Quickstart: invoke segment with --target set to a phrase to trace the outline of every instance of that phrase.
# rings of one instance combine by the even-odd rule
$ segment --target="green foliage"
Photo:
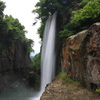
[[[0,1],[0,34],[3,29],[4,31],[4,27],[5,23],[3,21],[3,16],[4,16],[3,12],[5,7],[6,7],[4,2],[2,1]]]
[[[4,2],[2,1],[0,1],[0,23],[2,21],[3,17],[3,12],[5,7],[6,7]]]
[[[92,18],[92,19],[97,17],[100,16],[100,0],[83,0],[79,5],[79,6],[83,6],[84,7],[76,11],[73,11],[72,14],[73,14],[71,22],[74,23],[80,23],[80,21],[83,21],[88,18]]]
[[[25,36],[26,31],[24,26],[22,25],[21,24],[18,19],[14,19],[10,14],[10,16],[6,15],[3,14],[4,8],[6,7],[4,2],[2,1],[0,1],[0,48],[5,48],[6,49],[13,43],[17,40],[21,41],[24,45],[27,52],[31,52],[32,50],[32,46],[34,42],[35,41],[30,40],[32,39],[27,39]]]
[[[67,74],[62,72],[60,72],[59,75],[59,77],[65,79],[67,76]]]
[[[64,7],[60,5],[62,4],[58,3],[58,0],[40,0],[36,5],[35,7],[37,8],[31,12],[36,13],[38,13],[38,17],[36,18],[43,20],[41,21],[45,21],[48,17],[51,13],[51,16],[55,11],[60,10],[62,9],[60,8]]]
[[[75,81],[73,81],[70,77],[70,76],[65,73],[62,73],[62,71],[59,75],[59,77],[63,79],[68,82],[73,83],[75,83]]]
[[[75,81],[73,81],[68,75],[67,78],[64,80],[71,83],[75,83]]]
[[[73,29],[72,31],[73,25],[72,23],[68,23],[64,25],[63,24],[62,29],[59,33],[60,35],[59,36],[63,38],[66,38],[74,34],[75,33]]]
[[[100,0],[81,0],[83,1],[78,4],[79,8],[79,10],[73,11],[72,10],[72,15],[70,21],[65,24],[62,25],[62,30],[59,32],[60,36],[61,37],[66,38],[74,34],[76,34],[80,31],[87,29],[89,26],[90,28],[90,25],[98,21],[100,21],[100,10],[99,12],[100,8]]]
[[[11,32],[12,37],[16,39],[20,39],[22,42],[25,38],[25,32],[27,31],[23,30],[26,28],[22,25],[21,24],[18,19],[14,19],[10,14],[10,16],[6,15],[5,14],[4,21],[7,25],[7,28],[9,32],[10,30],[9,35]]]
[[[31,84],[35,86],[32,87],[36,87],[36,88],[40,86],[40,73],[39,75],[40,67],[40,53],[37,54],[33,57],[31,57],[32,65],[31,66],[33,69],[32,73],[29,75],[33,75],[32,78],[32,80],[30,81],[34,80],[35,81]],[[31,82],[30,82],[30,83],[31,83]]]
[[[41,23],[41,26],[38,30],[38,34],[39,34],[41,39],[43,39],[43,34],[45,25],[45,21],[44,23]]]
[[[96,92],[99,93],[100,93],[100,89],[96,89]]]
[[[78,86],[80,83],[80,82],[72,80],[70,77],[70,75],[66,75],[68,74],[64,72],[60,72],[59,75],[59,77],[63,79],[68,82],[72,83],[76,83]]]
[[[38,70],[40,67],[40,53],[37,54],[33,57],[31,58],[32,64],[32,66],[37,68]]]
[[[30,39],[25,38],[23,42],[26,50],[28,52],[34,52],[34,50],[32,48],[34,44],[34,41]]]
[[[59,34],[60,37],[65,38],[66,38],[74,34],[76,34],[80,31],[87,29],[92,24],[98,21],[100,21],[100,0],[81,0],[81,2],[80,3],[76,1],[74,1],[74,0],[70,2],[70,0],[69,1],[67,5],[65,6],[58,2],[58,0],[40,0],[36,5],[36,9],[32,11],[35,13],[38,13],[38,15],[37,19],[41,19],[41,26],[38,31],[38,32],[41,38],[43,37],[43,32],[46,20],[47,20],[48,16],[52,15],[55,11],[58,11],[58,14],[63,18],[64,16],[63,22],[61,24],[62,27],[61,28]],[[78,10],[74,11],[73,11],[76,6]],[[58,23],[59,25],[60,21],[58,18]],[[64,17],[65,15],[67,18],[67,19]]]
[[[36,13],[39,15],[35,18],[38,19],[42,20],[41,21],[41,25],[39,29],[38,28],[38,33],[40,36],[40,38],[43,38],[43,34],[44,28],[46,21],[50,15],[51,15],[56,11],[60,12],[61,14],[62,12],[62,8],[64,13],[65,9],[65,7],[61,5],[58,1],[59,0],[40,0],[36,5],[35,7],[37,8],[35,9],[31,12]],[[34,23],[36,23],[35,21]]]

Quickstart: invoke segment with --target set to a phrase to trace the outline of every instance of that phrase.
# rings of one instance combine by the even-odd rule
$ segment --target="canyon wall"
[[[62,48],[61,59],[61,63],[63,70],[64,71],[68,74],[69,74],[72,79],[76,81],[79,81],[84,85],[89,88],[93,89],[100,88],[100,23],[96,23],[94,24],[87,30],[81,32],[75,35],[71,36],[68,38],[67,39]]]
[[[23,44],[23,43],[18,40],[16,42],[12,44],[9,48],[5,49],[0,49],[0,72],[1,72],[13,69],[19,69],[20,71],[20,68],[24,68],[29,66],[30,61],[29,57],[29,53],[27,53]]]
[[[29,53],[25,50],[25,46],[24,45],[20,40],[16,40],[16,42],[12,43],[10,47],[9,45],[8,48],[4,49],[0,49],[0,92],[9,88],[19,86],[17,85],[23,84],[25,80],[23,79],[27,76],[27,72],[28,70],[26,69],[29,69],[31,62],[29,57]]]

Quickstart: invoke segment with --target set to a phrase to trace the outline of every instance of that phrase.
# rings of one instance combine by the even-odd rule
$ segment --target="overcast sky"
[[[40,25],[39,21],[35,26],[32,26],[32,22],[33,23],[36,16],[36,14],[34,14],[33,15],[32,10],[36,8],[34,7],[35,5],[39,0],[2,0],[0,1],[4,1],[6,4],[5,3],[6,7],[4,11],[4,14],[11,15],[15,18],[19,19],[20,23],[25,26],[25,28],[28,32],[26,35],[26,37],[31,39],[35,42],[34,45],[33,50],[34,48],[35,52],[33,55],[34,55],[39,52],[40,52],[40,42],[39,44],[40,39],[38,35],[35,33],[37,33],[37,29],[38,29]]]

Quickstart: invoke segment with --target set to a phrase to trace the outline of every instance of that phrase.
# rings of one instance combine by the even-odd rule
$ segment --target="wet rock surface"
[[[48,84],[46,88],[44,93],[42,95],[40,100],[100,100],[100,95],[91,91],[90,91],[87,89],[81,86],[76,84],[76,83],[65,82],[64,80],[60,79],[55,79],[52,83]]]

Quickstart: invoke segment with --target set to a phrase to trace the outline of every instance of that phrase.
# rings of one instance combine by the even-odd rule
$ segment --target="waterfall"
[[[56,18],[57,12],[56,12],[52,15],[54,16],[50,16],[47,21],[45,27],[43,39],[42,53],[41,56],[41,76],[42,74],[41,81],[41,92],[44,92],[46,85],[51,82],[54,77],[55,73],[55,39],[56,25]]]

